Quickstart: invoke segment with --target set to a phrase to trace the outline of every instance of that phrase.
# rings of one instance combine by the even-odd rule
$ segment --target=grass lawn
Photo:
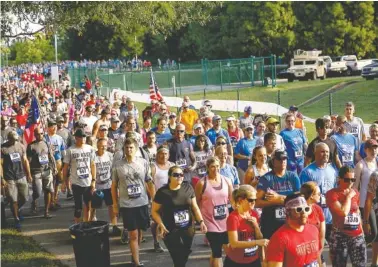
[[[63,267],[65,266],[55,259],[53,255],[45,251],[30,237],[23,236],[23,235],[15,230],[11,229],[1,229],[1,266],[4,267]]]
[[[333,114],[342,114],[345,102],[352,101],[355,103],[357,112],[356,115],[362,118],[366,124],[374,120],[378,119],[378,112],[376,107],[378,103],[378,80],[366,81],[358,77],[351,77],[349,78],[334,78],[330,79],[304,82],[299,82],[280,84],[275,88],[263,87],[258,86],[251,88],[240,89],[240,100],[246,100],[277,103],[278,89],[281,93],[281,105],[287,107],[291,105],[298,105],[339,83],[354,80],[358,81],[358,83],[353,84],[333,94]],[[319,101],[307,106],[303,106],[300,110],[305,116],[315,119],[329,113],[329,98],[325,97]],[[206,99],[237,100],[237,93],[235,89],[234,91],[216,92],[206,93]],[[307,131],[307,135],[310,141],[316,136],[314,125],[310,123],[306,123]],[[189,94],[192,100],[204,99],[203,93]],[[141,103],[136,103],[140,112],[144,109],[145,104]],[[228,112],[216,112],[224,118],[231,114]],[[235,116],[239,116],[236,112]],[[224,120],[224,127],[226,126]]]

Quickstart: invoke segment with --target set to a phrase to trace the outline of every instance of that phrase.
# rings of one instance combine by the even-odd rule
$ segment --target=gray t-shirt
[[[275,132],[276,138],[276,149],[279,150],[286,150],[285,144],[282,137],[276,133]],[[257,139],[256,146],[264,146],[264,137],[261,137]]]
[[[361,118],[357,117],[352,117],[354,118],[350,121],[346,121],[346,131],[356,137],[358,146],[359,148],[362,142],[362,135],[365,134],[364,124]]]
[[[141,158],[135,157],[135,159],[130,163],[125,159],[120,160],[115,163],[112,169],[112,175],[113,183],[117,183],[118,185],[120,197],[119,198],[120,207],[127,208],[131,208],[143,206],[148,204],[148,198],[145,183],[152,180],[149,169],[149,164],[146,160]]]
[[[101,156],[97,155],[97,152],[95,157],[96,171],[96,189],[107,189],[111,188],[112,181],[111,178],[111,168],[113,160],[113,155],[109,152],[105,151],[105,153]]]
[[[244,129],[246,125],[251,124],[253,124],[254,117],[252,116],[247,117],[247,118],[243,116],[239,117],[239,128]]]
[[[71,133],[68,129],[63,127],[62,129],[57,130],[57,135],[61,136],[63,139],[67,147],[69,147],[73,145],[74,143],[71,141],[74,140],[74,139]]]
[[[68,149],[64,158],[62,162],[69,164],[70,168],[70,178],[73,184],[83,187],[89,187],[91,183],[92,178],[91,169],[91,162],[95,160],[95,150],[89,145],[85,144],[80,148],[75,147],[77,146],[73,146]]]

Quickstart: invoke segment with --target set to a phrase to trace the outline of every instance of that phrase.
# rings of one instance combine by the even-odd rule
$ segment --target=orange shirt
[[[194,124],[195,124],[198,119],[198,115],[196,111],[191,109],[189,109],[187,110],[182,112],[181,115],[181,123],[185,125],[186,133],[188,134],[192,134]]]

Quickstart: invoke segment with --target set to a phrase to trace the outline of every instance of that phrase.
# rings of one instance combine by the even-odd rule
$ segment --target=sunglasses
[[[296,213],[300,214],[303,210],[305,213],[309,213],[311,209],[310,207],[298,207],[294,209]]]
[[[219,145],[226,145],[228,143],[224,142],[219,142],[215,144]]]
[[[348,183],[352,182],[352,183],[356,182],[356,179],[354,178],[343,178],[344,182]]]
[[[184,174],[182,173],[172,173],[172,177],[179,178],[184,177]]]
[[[184,130],[177,130],[178,133],[184,133],[186,131]]]
[[[249,199],[248,197],[247,201],[250,203],[255,203],[256,201],[256,199]]]

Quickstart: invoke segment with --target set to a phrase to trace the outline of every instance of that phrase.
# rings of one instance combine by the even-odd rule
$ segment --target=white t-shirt
[[[86,124],[87,126],[85,128],[85,132],[88,134],[92,135],[92,133],[93,127],[95,123],[98,119],[98,118],[92,115],[89,117],[84,116],[79,120],[82,122]]]
[[[354,118],[350,121],[347,120],[346,123],[346,131],[356,137],[358,142],[357,143],[359,148],[362,141],[362,135],[365,134],[364,124],[361,118],[357,117],[352,117]]]
[[[102,190],[103,189],[107,189],[111,188],[112,183],[111,176],[111,169],[113,161],[113,157],[111,153],[107,151],[105,151],[105,153],[101,156],[97,155],[97,152],[95,157],[96,171],[96,189]]]

